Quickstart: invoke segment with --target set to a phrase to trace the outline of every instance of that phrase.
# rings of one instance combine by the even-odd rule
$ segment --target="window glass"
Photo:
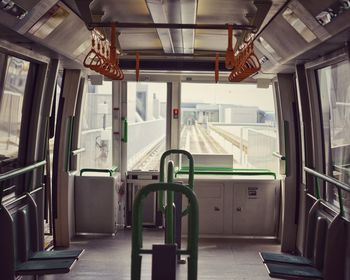
[[[349,185],[350,185],[350,126],[350,65],[348,61],[346,61],[317,70],[318,83],[321,102],[323,125],[327,173],[339,180]],[[337,195],[332,190],[328,189],[328,199],[335,200]]]
[[[128,135],[127,156],[128,160],[127,165],[128,170],[141,170],[145,171],[152,170],[159,170],[159,164],[160,158],[165,149],[166,142],[165,138],[166,132],[166,113],[167,83],[160,83],[128,82],[127,87],[127,105]]]
[[[104,81],[102,85],[92,85],[89,80],[87,88],[87,93],[84,97],[81,124],[80,147],[85,148],[85,151],[79,155],[80,159],[79,164],[80,168],[112,168],[112,81]]]
[[[0,122],[0,159],[13,158],[18,157],[18,151],[20,134],[23,100],[28,72],[30,63],[21,59],[13,57],[8,57],[4,86],[4,91],[1,97]]]
[[[253,84],[204,84],[182,83],[181,90],[181,129],[180,148],[188,150],[194,155],[196,166],[210,167],[245,168],[264,168],[277,172],[278,162],[272,155],[277,149],[277,133],[273,93],[271,85],[268,89],[259,89]]]

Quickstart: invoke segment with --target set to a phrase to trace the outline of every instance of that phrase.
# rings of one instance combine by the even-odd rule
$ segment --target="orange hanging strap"
[[[228,69],[233,69],[234,67],[234,54],[232,38],[233,34],[233,27],[232,25],[228,25],[228,45],[226,53],[225,63],[225,67]]]
[[[135,67],[136,71],[136,79],[137,83],[139,81],[139,77],[140,63],[140,57],[138,51],[136,54],[136,63]]]
[[[110,63],[112,64],[116,64],[116,28],[115,24],[112,24],[111,29],[110,40],[111,38],[110,53]]]
[[[216,53],[215,68],[215,82],[217,83],[219,79],[219,53]]]

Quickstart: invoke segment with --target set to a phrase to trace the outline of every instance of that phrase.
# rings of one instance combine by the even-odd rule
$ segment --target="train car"
[[[305,279],[350,280],[350,0],[117,0],[0,0],[0,279],[132,279],[173,280],[221,279]]]

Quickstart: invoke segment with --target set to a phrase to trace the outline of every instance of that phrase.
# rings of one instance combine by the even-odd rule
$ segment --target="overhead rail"
[[[219,30],[226,30],[230,24],[194,24],[172,23],[152,23],[130,22],[92,22],[86,24],[92,29],[98,27],[111,27],[114,25],[120,28],[143,28],[148,29],[152,28],[159,29],[163,28],[164,29],[196,29]],[[233,30],[246,30],[254,33],[258,32],[256,26],[252,25],[236,24],[232,24]]]

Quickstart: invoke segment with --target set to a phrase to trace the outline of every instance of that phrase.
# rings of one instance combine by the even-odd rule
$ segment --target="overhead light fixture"
[[[23,19],[27,14],[28,12],[24,9],[12,1],[10,0],[0,0],[0,8],[7,13],[19,19]]]
[[[316,39],[317,38],[316,36],[305,24],[290,8],[287,8],[282,14],[283,18],[298,32],[298,34],[302,36],[305,41],[309,43]]]
[[[59,5],[56,5],[50,9],[45,15],[30,28],[28,32],[29,33],[41,39],[44,39],[51,33],[68,17],[69,13],[69,12]]]
[[[260,36],[257,40],[273,57],[276,61],[280,60],[281,58],[277,53],[273,47],[262,37]]]
[[[73,57],[77,57],[81,55],[82,53],[86,52],[89,47],[91,47],[91,40],[87,40],[83,42],[73,53]]]

